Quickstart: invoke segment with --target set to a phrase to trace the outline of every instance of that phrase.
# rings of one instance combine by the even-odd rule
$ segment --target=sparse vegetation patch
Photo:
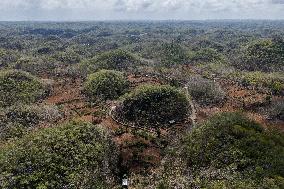
[[[201,77],[191,77],[189,80],[188,84],[187,84],[190,95],[192,96],[194,100],[196,100],[199,104],[204,105],[222,104],[225,100],[225,93],[220,86],[216,83],[207,79],[205,79]]]

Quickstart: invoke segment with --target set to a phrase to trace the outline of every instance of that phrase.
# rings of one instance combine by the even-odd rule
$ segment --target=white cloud
[[[102,18],[106,17],[106,19],[111,18],[116,19],[127,18],[131,15],[131,19],[140,18],[148,19],[150,15],[160,19],[180,18],[178,19],[226,18],[284,18],[284,0],[198,0],[118,0],[0,0],[0,19],[4,20],[15,15],[19,18],[23,17],[23,20],[27,15],[31,19],[35,19],[40,16],[42,16],[44,20],[44,15],[48,15],[56,13],[59,17],[64,14],[64,18],[91,19]],[[40,12],[44,13],[41,15]]]
[[[284,0],[272,0],[272,3],[277,4],[284,4]]]

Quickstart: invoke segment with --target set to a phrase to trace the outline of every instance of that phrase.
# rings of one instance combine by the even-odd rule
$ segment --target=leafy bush
[[[260,40],[248,45],[244,50],[244,51],[241,62],[237,65],[238,67],[252,71],[268,71],[279,70],[283,70],[284,56],[284,41],[282,40],[271,40],[268,39],[264,40]]]
[[[112,141],[107,131],[102,128],[103,127],[80,122],[73,122],[66,125],[51,128],[43,129],[28,135],[17,141],[1,146],[0,155],[0,184],[1,188],[86,188],[110,188],[114,181],[114,173],[116,172],[117,152],[116,146]]]
[[[187,55],[185,50],[178,44],[174,43],[164,43],[161,45],[161,49],[160,52],[158,56],[162,65],[169,67],[174,66],[180,64],[184,64],[187,59]]]
[[[248,72],[240,74],[242,75],[242,83],[245,85],[260,85],[265,82],[267,82],[267,75],[262,73],[263,72]]]
[[[235,68],[229,64],[226,63],[222,61],[216,61],[218,62],[202,63],[198,64],[197,66],[200,71],[201,72],[203,76],[205,76],[209,78],[216,77],[216,76],[229,77],[234,73],[235,73]]]
[[[16,51],[8,50],[0,48],[0,68],[3,67],[8,67],[14,62],[16,62],[19,57],[19,53]]]
[[[16,105],[18,106],[13,106],[6,109],[2,111],[2,115],[4,115],[6,120],[9,122],[14,122],[19,123],[27,127],[31,127],[34,126],[40,122],[46,121],[50,122],[54,122],[61,118],[61,114],[56,106],[45,106],[25,105]]]
[[[249,188],[253,189],[262,188],[282,188],[284,183],[284,168],[284,162],[283,158],[284,152],[284,139],[283,134],[275,131],[265,130],[258,124],[250,120],[240,113],[224,113],[214,116],[188,133],[179,145],[168,150],[163,162],[162,166],[155,178],[159,178],[151,182],[162,188],[189,188]]]
[[[188,86],[188,90],[190,94],[193,98],[195,100],[202,105],[205,105],[218,104],[225,100],[225,93],[218,84],[211,81],[203,78],[201,77],[192,77],[189,79]]]
[[[209,48],[206,48],[199,50],[195,52],[192,52],[189,57],[189,61],[193,62],[194,63],[211,63],[220,62],[224,62],[224,58],[221,54],[217,52],[217,50]]]
[[[80,55],[74,51],[72,50],[66,50],[68,51],[60,52],[58,53],[54,56],[56,60],[60,61],[67,64],[72,64],[79,63],[81,59]]]
[[[242,84],[246,86],[250,86],[265,87],[270,89],[273,94],[280,95],[284,94],[284,77],[282,73],[280,72],[275,72],[267,73],[256,71],[258,72],[236,72],[231,75],[233,78],[234,79],[238,81],[240,80]]]
[[[131,68],[135,68],[139,62],[139,61],[135,56],[130,53],[126,51],[120,50],[114,50],[116,51],[111,51],[103,53],[89,60],[84,61],[81,63],[82,67],[89,70],[90,71],[96,71],[102,69],[114,70],[123,71],[128,70]]]
[[[269,86],[271,90],[273,93],[274,94],[279,95],[277,94],[284,95],[284,82],[282,81],[273,81],[270,86]]]
[[[11,139],[21,138],[23,136],[28,133],[29,129],[18,123],[10,122],[0,122],[0,142],[5,142]],[[0,121],[2,121],[2,118],[0,118]]]
[[[176,174],[173,174],[173,171],[177,170],[177,167],[170,167],[167,173],[160,176],[154,174],[150,176],[148,175],[137,175],[133,174],[130,178],[131,182],[131,186],[135,188],[144,188],[148,189],[153,188],[161,189],[182,188],[195,188],[218,189],[261,189],[282,189],[284,185],[284,177],[266,178],[262,180],[257,182],[253,179],[248,179],[240,177],[235,177],[231,180],[221,179],[217,179],[215,180],[208,178],[206,180],[202,174],[203,177],[199,177],[189,178],[192,176],[186,175],[182,175],[181,172],[177,171]],[[229,173],[224,172],[223,175],[228,174],[227,176],[230,177]]]
[[[159,67],[155,69],[151,70],[149,69],[144,71],[150,75],[158,75],[161,82],[174,87],[182,87],[184,86],[184,82],[186,82],[192,73],[190,70],[186,69],[185,70],[183,65],[178,65],[180,66],[172,67]]]
[[[14,66],[14,69],[25,71],[30,73],[34,75],[51,74],[53,73],[56,67],[57,66],[58,66],[57,62],[53,58],[47,57],[38,58],[32,57],[20,57],[22,58],[18,59]]]
[[[4,107],[19,104],[27,104],[35,102],[44,96],[46,91],[44,86],[40,81],[40,80],[29,74],[25,72],[17,71],[3,71],[5,72],[0,72],[0,107]]]
[[[273,102],[268,108],[265,112],[265,113],[269,113],[268,114],[271,119],[276,119],[274,118],[284,121],[284,100],[278,100],[280,101]]]
[[[225,113],[211,118],[201,126],[197,128],[191,133],[187,137],[184,149],[184,157],[186,158],[188,166],[190,166],[192,170],[197,172],[204,168],[227,169],[231,169],[239,173],[246,178],[259,179],[266,177],[271,177],[284,176],[283,167],[284,169],[284,162],[283,158],[278,158],[284,155],[284,137],[279,133],[272,133],[264,131],[260,125],[248,119],[239,113]]]
[[[88,75],[88,71],[81,67],[81,65],[77,64],[73,64],[65,67],[58,67],[54,70],[53,74],[57,76],[58,77],[67,77],[75,79],[82,78],[82,79],[86,79],[87,75]]]
[[[111,70],[102,70],[100,71],[95,73],[88,76],[87,80],[84,87],[84,90],[87,95],[90,99],[91,101],[95,101],[96,99],[97,98],[105,100],[112,100],[117,98],[126,92],[127,88],[128,88],[129,84],[126,77],[124,76],[122,72],[115,71]]]
[[[20,105],[16,105],[18,106],[14,106],[4,109],[0,109],[0,123],[1,121],[0,128],[0,140],[6,140],[11,138],[23,136],[21,135],[27,132],[26,131],[30,130],[41,123],[53,123],[57,121],[61,118],[61,115],[59,111],[56,107],[50,106],[38,106]]]
[[[138,125],[143,126],[156,126],[167,125],[171,120],[175,120],[176,122],[183,121],[187,116],[190,112],[189,107],[189,103],[186,95],[174,88],[166,85],[162,86],[146,85],[137,88],[132,92],[126,95],[124,100],[118,110],[119,115],[124,119],[129,122],[133,122]]]
[[[10,108],[5,111],[5,116],[7,120],[7,122],[13,122],[18,123],[25,126],[26,127],[30,127],[34,126],[38,124],[40,119],[38,112],[33,109],[33,107],[23,106],[19,106],[21,107],[14,107]]]

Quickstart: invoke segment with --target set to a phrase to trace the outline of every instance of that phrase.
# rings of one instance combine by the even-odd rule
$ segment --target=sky
[[[193,20],[216,19],[284,19],[284,0],[0,0],[0,21],[55,21],[108,20]]]

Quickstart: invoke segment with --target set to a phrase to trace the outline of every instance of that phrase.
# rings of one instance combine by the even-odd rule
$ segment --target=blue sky
[[[284,0],[0,0],[0,20],[63,20],[112,20],[158,20],[179,19],[184,20],[217,19],[284,19]]]

